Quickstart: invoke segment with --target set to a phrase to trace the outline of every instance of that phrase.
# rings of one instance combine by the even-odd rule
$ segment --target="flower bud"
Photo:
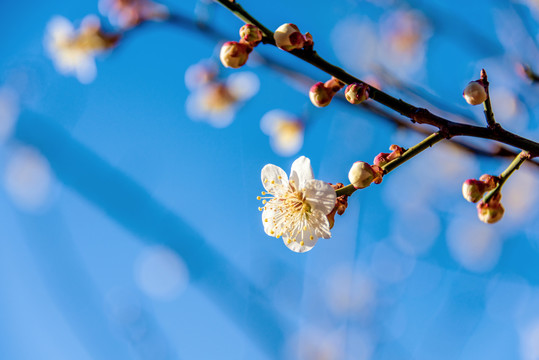
[[[498,177],[486,174],[484,174],[478,179],[484,184],[485,188],[485,191],[489,191],[494,190],[498,183],[499,179]]]
[[[462,193],[464,198],[469,202],[475,203],[479,201],[482,197],[485,191],[485,184],[482,182],[475,179],[468,179],[463,183],[462,188]]]
[[[277,47],[286,51],[290,51],[296,49],[300,49],[304,47],[305,43],[308,39],[303,35],[301,33],[296,25],[287,23],[282,25],[275,31],[274,35],[274,39]]]
[[[262,39],[263,35],[260,29],[254,25],[250,24],[246,24],[240,28],[240,36],[242,41],[252,46],[256,46]]]
[[[309,92],[309,97],[314,106],[320,107],[324,107],[330,104],[334,94],[332,91],[325,87],[324,83],[318,82],[312,86]]]
[[[499,202],[501,198],[501,194],[497,194],[500,195],[492,199],[489,203],[485,203],[482,201],[478,203],[477,208],[479,218],[482,222],[490,224],[498,222],[502,218],[504,214],[504,208],[500,202]]]
[[[352,166],[349,172],[348,177],[351,184],[357,189],[361,189],[366,187],[370,185],[375,177],[375,173],[372,168],[368,163],[360,161],[356,161]]]
[[[361,83],[354,83],[347,86],[345,90],[345,96],[347,100],[352,104],[359,104],[368,99],[369,98],[368,85]]]
[[[220,59],[222,63],[225,67],[235,68],[239,68],[245,64],[252,49],[249,45],[233,41],[229,41],[224,44],[223,45],[220,52]]]
[[[324,85],[326,88],[327,89],[335,94],[345,86],[345,83],[338,79],[334,77],[332,77],[332,78],[324,83]]]
[[[477,105],[482,103],[486,100],[488,95],[484,86],[481,81],[472,81],[464,88],[463,95],[466,101],[471,105]]]

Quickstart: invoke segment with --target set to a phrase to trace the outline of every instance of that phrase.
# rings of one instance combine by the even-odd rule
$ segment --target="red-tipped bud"
[[[314,106],[320,107],[324,107],[329,105],[334,95],[334,93],[330,90],[325,87],[324,83],[318,82],[312,86],[309,92],[309,97]]]
[[[489,191],[494,190],[498,183],[499,179],[498,177],[487,174],[484,174],[478,179],[485,184],[485,191]]]
[[[260,29],[254,25],[250,24],[246,24],[240,28],[240,33],[241,41],[250,45],[253,47],[257,45],[262,39],[263,35]]]
[[[503,216],[505,211],[500,201],[501,199],[501,192],[494,197],[487,203],[483,202],[484,201],[479,202],[477,206],[478,216],[481,221],[490,224],[498,222]]]
[[[359,161],[353,164],[349,172],[348,177],[351,184],[357,189],[361,189],[369,186],[373,181],[375,177],[375,172],[369,164],[365,162]]]
[[[236,68],[243,66],[246,62],[248,58],[249,54],[252,50],[252,47],[246,44],[233,41],[229,41],[224,44],[223,45],[220,52],[220,59],[222,63],[225,67]]]
[[[303,36],[296,25],[287,23],[282,25],[275,31],[274,35],[274,39],[277,47],[286,51],[290,51],[296,49],[300,49],[307,45],[313,45],[312,37],[308,32]]]
[[[391,161],[400,157],[404,153],[405,149],[397,145],[392,144],[389,149],[393,152],[389,153],[379,153],[374,159],[373,164],[378,166],[382,166]]]
[[[324,83],[324,86],[329,90],[335,94],[336,93],[342,89],[345,85],[345,83],[338,79],[334,77],[332,77],[332,78]]]
[[[352,104],[359,104],[368,99],[369,97],[369,88],[367,84],[361,83],[354,83],[347,86],[345,90],[345,96],[347,100]]]
[[[482,81],[477,80],[475,81],[471,81],[465,88],[463,92],[463,96],[468,104],[472,105],[477,105],[482,103],[487,100],[488,95],[484,85]]]

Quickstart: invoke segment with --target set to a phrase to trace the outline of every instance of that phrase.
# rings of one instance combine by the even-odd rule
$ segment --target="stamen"
[[[287,241],[287,244],[290,244],[292,242],[289,238]]]
[[[257,200],[261,200],[261,196],[257,196]]]
[[[311,234],[310,239],[310,240],[314,240],[314,238]]]
[[[275,184],[275,181],[273,180],[272,179],[271,184]]]
[[[300,244],[300,246],[304,246],[304,241],[301,241]]]
[[[282,177],[280,176],[278,176],[278,179],[282,179]]]
[[[263,200],[262,203],[265,204],[268,202],[265,200]]]
[[[264,191],[261,192],[262,195],[266,195],[266,192]]]
[[[259,207],[258,208],[259,211],[263,211],[263,208]]]

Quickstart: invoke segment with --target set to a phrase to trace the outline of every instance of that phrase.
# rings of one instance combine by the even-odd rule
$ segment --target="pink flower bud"
[[[263,35],[260,29],[254,25],[250,24],[246,24],[240,28],[240,33],[241,41],[251,45],[252,46],[256,46],[262,39]]]
[[[252,49],[249,45],[233,41],[229,41],[224,44],[223,45],[220,52],[220,59],[222,63],[225,67],[235,68],[239,68],[245,64]]]
[[[477,208],[479,218],[482,222],[490,224],[498,222],[503,216],[505,211],[500,201],[501,199],[501,194],[496,195],[489,203],[485,203],[482,201],[478,203]]]
[[[462,188],[462,193],[464,198],[469,202],[475,203],[479,201],[482,197],[485,191],[485,184],[482,182],[475,179],[468,179],[463,183]]]
[[[334,77],[332,77],[332,78],[324,83],[324,86],[329,90],[335,94],[345,86],[345,83],[338,79]]]
[[[481,182],[485,184],[485,192],[488,191],[494,190],[498,183],[499,179],[498,177],[486,174],[483,174],[479,179]]]
[[[325,87],[324,83],[318,82],[312,86],[309,92],[309,97],[314,106],[320,107],[324,107],[329,105],[334,95],[332,91]]]
[[[348,177],[351,184],[357,189],[361,189],[366,187],[370,185],[373,181],[375,177],[375,173],[371,166],[367,162],[357,161],[352,166],[349,172]]]
[[[345,96],[347,100],[352,104],[359,104],[368,99],[369,98],[368,85],[361,83],[354,83],[347,86],[345,90]]]
[[[463,95],[466,101],[471,105],[477,105],[483,103],[487,98],[487,93],[485,87],[481,81],[477,80],[478,81],[472,81],[464,88]]]
[[[309,33],[308,36],[303,36],[296,25],[287,23],[282,25],[275,31],[274,35],[274,39],[277,47],[286,51],[290,51],[295,49],[299,49],[303,48],[306,43],[312,43],[312,38]]]

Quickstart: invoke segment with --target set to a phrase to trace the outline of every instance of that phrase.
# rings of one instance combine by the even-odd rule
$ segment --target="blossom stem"
[[[408,149],[399,157],[380,167],[384,170],[384,174],[389,173],[397,167],[409,160],[418,154],[442,140],[446,138],[441,132],[437,132],[432,134],[417,144],[412,147]]]
[[[516,147],[523,150],[527,150],[532,158],[539,155],[539,143],[512,133],[504,129],[498,125],[493,128],[477,126],[454,122],[436,115],[424,108],[419,108],[392,96],[370,85],[369,86],[369,97],[373,100],[396,111],[402,115],[407,117],[414,123],[431,125],[437,127],[448,139],[457,136],[467,136],[488,139]],[[342,81],[346,84],[357,83],[363,83],[365,82],[351,75],[342,69],[328,62],[311,49],[297,49],[290,51],[290,53]],[[228,0],[214,0],[224,6],[243,21],[253,24],[261,29],[264,34],[263,42],[274,45],[271,32],[246,11],[236,2],[231,2]]]
[[[499,125],[495,120],[490,98],[489,85],[489,84],[486,72],[483,68],[481,71],[481,80],[485,88],[487,94],[487,98],[486,99],[483,103],[484,108],[484,112],[487,124],[490,129],[493,129],[499,126]]]
[[[487,194],[483,200],[484,203],[488,203],[492,198],[500,192],[502,187],[507,180],[514,172],[514,171],[518,170],[524,161],[530,159],[530,155],[527,151],[522,151],[519,155],[518,154],[511,163],[502,173],[498,178],[499,179],[496,188]]]
[[[385,174],[390,172],[407,161],[414,157],[418,154],[442,140],[446,138],[441,132],[437,132],[432,134],[417,144],[409,148],[399,157],[389,162],[381,167]],[[346,195],[350,195],[356,190],[352,184],[351,184],[337,190],[336,193],[337,196]]]

